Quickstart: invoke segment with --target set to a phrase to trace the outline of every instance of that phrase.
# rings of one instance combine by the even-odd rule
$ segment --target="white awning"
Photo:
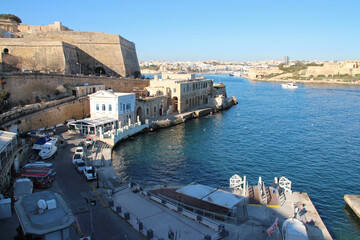
[[[228,192],[220,191],[222,190],[218,190],[214,192],[203,198],[202,200],[220,206],[227,208],[231,208],[238,204],[239,202],[243,201],[244,197]]]
[[[194,183],[192,183],[188,185],[178,189],[176,192],[192,197],[199,199],[201,199],[204,197],[217,190],[216,188],[211,187],[200,184]]]

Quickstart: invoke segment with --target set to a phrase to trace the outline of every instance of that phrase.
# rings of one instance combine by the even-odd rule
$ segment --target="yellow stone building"
[[[203,105],[208,103],[208,98],[211,96],[213,87],[213,80],[202,77],[195,77],[195,74],[179,74],[162,72],[162,78],[158,78],[156,74],[154,79],[150,81],[150,85],[147,89],[151,95],[155,96],[159,96],[163,95],[167,96],[167,106],[171,106],[172,110],[177,112],[182,113],[187,110],[194,107]]]

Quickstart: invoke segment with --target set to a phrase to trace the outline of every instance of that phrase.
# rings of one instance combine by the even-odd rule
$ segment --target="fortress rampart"
[[[20,100],[25,101],[35,96],[43,96],[50,95],[57,89],[62,89],[66,86],[77,85],[86,83],[91,84],[98,84],[100,83],[105,84],[106,89],[110,88],[117,92],[132,92],[134,88],[143,89],[149,85],[149,80],[143,79],[132,79],[109,77],[85,76],[54,74],[40,73],[14,73],[8,74],[4,73],[0,73],[0,77],[2,80],[2,87],[11,93],[11,101],[15,102]]]
[[[57,65],[54,71],[69,74],[79,73],[82,74],[96,74],[101,75],[126,77],[131,76],[140,77],[140,69],[136,52],[135,44],[116,34],[101,33],[95,32],[82,32],[70,30],[59,22],[54,23],[46,26],[34,26],[22,24],[16,27],[13,32],[20,38],[4,38],[0,39],[0,52],[4,55],[10,54],[15,58],[25,66],[19,65],[16,69],[21,70],[27,67],[33,70],[54,69],[53,65]],[[14,71],[15,68],[3,68],[3,71]],[[0,27],[10,28],[7,22],[1,25]],[[37,62],[37,65],[32,62]]]

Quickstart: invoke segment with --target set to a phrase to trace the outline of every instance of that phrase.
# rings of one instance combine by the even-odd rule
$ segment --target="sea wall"
[[[152,131],[160,128],[164,128],[172,126],[183,123],[190,119],[197,118],[210,114],[213,114],[219,111],[227,109],[233,106],[234,105],[238,104],[236,97],[233,96],[225,101],[224,102],[221,106],[205,106],[202,108],[173,116],[164,117],[163,119],[159,120],[153,120],[149,122],[149,127],[150,131]]]

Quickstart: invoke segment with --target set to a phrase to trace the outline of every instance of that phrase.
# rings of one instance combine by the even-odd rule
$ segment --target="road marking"
[[[99,200],[101,204],[105,209],[107,206],[103,201],[99,194],[97,192],[94,186],[93,185],[92,183],[91,185],[90,185],[93,191]]]

